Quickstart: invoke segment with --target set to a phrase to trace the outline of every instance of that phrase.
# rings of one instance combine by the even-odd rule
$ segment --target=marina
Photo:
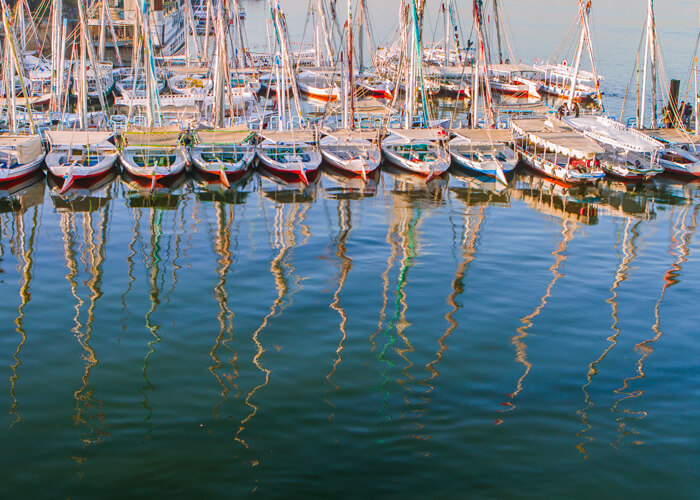
[[[692,302],[699,291],[697,221],[700,202],[700,146],[696,57],[700,5],[669,1],[572,2],[489,0],[187,0],[9,3],[1,0],[3,53],[0,95],[0,298],[0,362],[6,411],[0,414],[4,498],[221,497],[556,498],[697,498],[700,485],[697,462],[700,381],[696,329],[700,314]]]

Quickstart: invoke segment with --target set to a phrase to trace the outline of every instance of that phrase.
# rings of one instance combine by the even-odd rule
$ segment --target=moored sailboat
[[[539,173],[569,187],[578,184],[590,182],[603,178],[605,174],[600,165],[600,158],[606,151],[596,142],[558,120],[551,118],[512,119],[511,125],[515,133],[516,148],[524,162]]]
[[[206,179],[219,179],[224,186],[230,187],[231,183],[236,181],[243,177],[249,170],[255,157],[255,147],[249,142],[254,135],[246,126],[230,129],[198,130],[193,132],[195,142],[190,151],[192,166]]]
[[[118,157],[118,152],[115,145],[109,140],[113,138],[112,132],[78,131],[47,131],[46,136],[51,148],[46,157],[46,166],[50,173],[57,179],[62,179],[61,192],[65,192],[78,181],[85,180],[92,180],[97,177],[107,174],[113,167]]]

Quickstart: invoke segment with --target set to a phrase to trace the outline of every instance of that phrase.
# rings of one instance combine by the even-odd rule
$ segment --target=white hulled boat
[[[518,157],[508,144],[513,142],[512,131],[503,129],[454,129],[450,131],[456,136],[447,144],[454,164],[470,172],[499,179],[503,184],[507,184],[505,176],[515,168],[518,162]]]
[[[229,187],[231,183],[241,179],[249,170],[255,157],[255,148],[249,141],[254,135],[246,126],[229,129],[197,130],[193,133],[195,142],[190,151],[191,159],[194,168],[206,179],[219,179],[224,186]]]
[[[659,152],[663,146],[660,142],[637,130],[627,127],[621,123],[606,117],[598,116],[583,116],[579,117],[564,117],[563,121],[580,132],[602,144],[607,149],[607,154],[603,156],[601,165],[606,172],[623,180],[634,181],[641,181],[663,172],[663,168],[659,162]]]
[[[113,132],[75,131],[46,131],[46,137],[50,146],[50,150],[46,156],[46,165],[50,173],[57,179],[62,179],[62,185],[61,192],[65,192],[77,182],[84,180],[93,180],[97,177],[107,174],[113,167],[118,157],[117,147],[109,140],[113,138]]]
[[[122,165],[131,176],[146,183],[150,183],[150,189],[153,190],[159,184],[165,184],[177,177],[183,172],[188,162],[188,158],[185,147],[181,143],[182,132],[178,126],[162,127],[144,128],[123,133],[122,137],[125,143],[119,154]]]
[[[37,172],[40,168],[44,159],[45,155],[40,136],[36,134],[20,135],[4,134],[0,134],[0,185],[5,186],[17,182]]]
[[[605,173],[600,166],[600,159],[606,152],[601,145],[561,121],[551,118],[529,118],[512,120],[512,128],[515,134],[516,144],[516,149],[525,163],[538,172],[567,186],[596,181],[604,177]]]
[[[322,159],[321,155],[313,145],[314,135],[311,131],[293,130],[288,131],[264,131],[260,134],[263,139],[258,147],[257,152],[262,168],[277,178],[285,182],[301,182],[307,185],[317,180]]]
[[[381,162],[381,149],[375,144],[378,136],[376,131],[337,130],[330,132],[320,140],[320,150],[325,161],[343,174],[353,177],[361,177],[365,182],[376,172]]]
[[[435,128],[433,129],[388,129],[389,135],[381,142],[381,149],[386,159],[396,166],[430,180],[441,175],[447,171],[450,165],[450,156],[442,143],[448,136],[443,129]]]

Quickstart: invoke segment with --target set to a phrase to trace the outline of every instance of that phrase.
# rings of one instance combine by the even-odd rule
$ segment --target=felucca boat
[[[26,135],[0,134],[0,185],[5,187],[9,184],[20,182],[25,178],[37,172],[40,168],[44,159],[45,155],[40,136],[36,134],[28,134]]]
[[[51,175],[58,179],[62,179],[61,193],[67,191],[77,182],[84,180],[91,180],[104,175],[111,171],[118,157],[117,147],[110,141],[113,137],[113,132],[77,131],[47,131],[46,136],[51,148],[46,157],[46,165]]]
[[[600,166],[601,157],[606,153],[605,149],[595,141],[562,122],[553,118],[530,118],[511,120],[511,126],[515,134],[516,149],[525,163],[536,171],[568,187],[578,184],[596,181],[604,177],[605,173]]]
[[[446,132],[438,127],[429,129],[388,129],[390,135],[381,142],[381,149],[387,160],[398,167],[423,177],[428,181],[443,174],[450,167],[450,156],[442,143],[447,137]]]
[[[664,173],[683,179],[693,180],[700,178],[700,137],[679,129],[642,129],[641,132],[662,143],[663,147],[658,153],[660,166],[664,168]]]
[[[476,174],[496,178],[507,185],[506,175],[515,169],[519,159],[512,148],[507,145],[513,141],[512,131],[504,129],[452,129],[451,131],[455,136],[447,145],[454,164],[463,169]]]
[[[258,147],[257,152],[262,168],[274,176],[286,182],[300,182],[306,185],[314,182],[318,178],[319,170],[322,160],[321,153],[311,144],[315,141],[313,132],[300,130],[279,131],[263,130],[260,134],[263,139]]]
[[[629,181],[639,181],[646,180],[662,172],[664,168],[659,164],[659,152],[663,146],[660,142],[638,131],[609,118],[600,116],[583,116],[579,117],[564,117],[563,121],[574,128],[603,145],[607,152],[601,159],[601,165],[605,172],[619,179]]]
[[[340,172],[351,177],[361,177],[365,182],[374,175],[381,162],[381,151],[377,143],[378,135],[376,131],[339,130],[330,132],[320,140],[320,150],[325,161]]]
[[[145,128],[122,133],[124,144],[119,154],[121,162],[126,172],[136,179],[146,182],[150,180],[150,189],[154,190],[157,184],[164,184],[175,178],[183,172],[188,162],[188,158],[185,148],[181,143],[182,132],[178,126]]]
[[[246,126],[229,129],[197,130],[193,132],[195,145],[191,147],[190,153],[193,166],[204,179],[220,179],[221,183],[228,188],[234,182],[242,178],[249,170],[255,157],[255,147],[249,142],[254,135]]]

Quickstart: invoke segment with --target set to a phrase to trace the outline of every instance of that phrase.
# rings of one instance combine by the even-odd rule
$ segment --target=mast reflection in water
[[[533,174],[516,171],[509,185],[456,173],[426,182],[399,172],[384,171],[362,184],[327,173],[311,185],[289,185],[253,174],[230,188],[184,177],[154,189],[114,176],[61,193],[39,177],[0,193],[0,318],[9,327],[0,340],[0,362],[5,368],[6,417],[0,431],[5,453],[2,496],[35,498],[46,492],[24,480],[30,470],[59,497],[93,497],[113,488],[135,496],[163,493],[178,496],[313,496],[319,487],[330,497],[347,494],[428,498],[515,496],[536,489],[544,496],[613,495],[625,498],[639,492],[629,479],[656,475],[663,490],[696,478],[700,409],[686,402],[700,382],[695,363],[700,351],[694,334],[700,313],[692,306],[700,281],[695,252],[699,198],[696,186],[661,180],[640,187],[608,182],[567,190]],[[552,470],[553,461],[577,473],[577,479],[537,481],[530,470]],[[659,476],[658,455],[669,461]]]

